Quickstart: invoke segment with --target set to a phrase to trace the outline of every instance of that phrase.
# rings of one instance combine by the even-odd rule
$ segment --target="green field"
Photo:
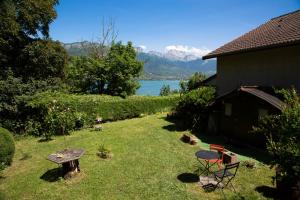
[[[185,131],[177,131],[173,124],[165,120],[165,114],[158,114],[139,118],[103,124],[103,132],[98,132],[88,129],[74,132],[69,136],[54,137],[54,140],[47,142],[38,142],[38,138],[29,137],[18,139],[16,143],[16,152],[12,166],[5,169],[0,179],[0,199],[75,199],[194,199],[223,199],[224,197],[220,190],[206,194],[196,182],[180,178],[186,173],[193,173],[199,165],[193,154],[201,148],[208,148],[206,142],[215,138],[205,138],[196,146],[191,146],[182,142],[180,138]],[[248,169],[244,166],[240,167],[234,184],[238,194],[234,194],[231,190],[223,190],[227,199],[267,199],[273,189],[272,182],[273,170],[258,160],[257,169]],[[59,166],[46,160],[47,155],[67,147],[82,148],[86,150],[86,154],[80,159],[82,172],[71,180],[64,180],[58,176]],[[104,144],[111,149],[114,155],[112,159],[108,160],[99,159],[96,155],[99,144]],[[262,153],[250,149],[242,150],[236,149],[236,153],[245,154],[238,157],[242,160],[246,160],[251,154],[261,160]]]

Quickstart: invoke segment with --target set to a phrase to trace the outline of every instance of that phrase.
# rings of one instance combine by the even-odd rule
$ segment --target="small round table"
[[[198,151],[195,153],[196,157],[201,159],[206,160],[219,159],[220,157],[219,153],[215,151],[203,150],[199,150],[201,151]]]
[[[199,177],[202,173],[207,172],[207,176],[209,174],[210,170],[209,170],[213,165],[217,163],[217,162],[220,158],[220,154],[218,152],[214,151],[204,150],[200,150],[195,153],[195,155],[200,164],[205,168],[199,175]],[[216,161],[210,165],[209,159],[210,160]],[[203,159],[205,162],[205,164],[202,163]],[[200,167],[198,171],[200,172]]]

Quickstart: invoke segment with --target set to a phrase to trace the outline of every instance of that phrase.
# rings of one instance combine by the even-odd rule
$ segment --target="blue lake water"
[[[164,85],[169,85],[171,89],[172,90],[177,89],[177,91],[180,87],[179,86],[179,80],[141,80],[139,81],[141,86],[137,91],[136,95],[143,95],[158,96],[160,92],[161,87]]]

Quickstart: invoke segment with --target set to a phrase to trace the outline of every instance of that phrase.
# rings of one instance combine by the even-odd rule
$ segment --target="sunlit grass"
[[[55,137],[51,142],[38,142],[38,138],[29,138],[21,139],[16,142],[16,153],[13,164],[3,172],[3,176],[0,180],[0,198],[9,199],[173,199],[224,199],[223,194],[219,191],[207,193],[196,183],[186,183],[179,180],[178,175],[185,173],[193,173],[199,165],[194,155],[197,150],[208,147],[207,143],[200,143],[196,146],[191,146],[182,142],[180,138],[184,132],[171,131],[166,128],[172,124],[164,119],[165,114],[158,114],[135,119],[127,120],[104,124],[101,133],[87,129],[75,132],[65,137]],[[264,186],[272,187],[271,178],[275,173],[262,163],[258,163],[257,168],[252,170],[241,167],[234,182],[235,187],[238,192],[238,197],[230,190],[225,190],[226,199],[234,199],[243,196],[247,199],[266,199],[263,195],[255,190],[257,187]],[[56,176],[59,166],[46,160],[47,155],[68,147],[85,149],[86,153],[80,160],[82,172],[72,180],[66,181]],[[111,149],[114,156],[109,160],[101,160],[96,155],[100,143]],[[248,158],[244,156],[239,158],[244,160]]]

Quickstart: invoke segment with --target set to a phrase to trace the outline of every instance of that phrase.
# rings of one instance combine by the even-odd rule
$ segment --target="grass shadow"
[[[61,167],[56,168],[52,169],[51,169],[44,173],[40,178],[41,179],[48,182],[55,182],[59,180],[60,180],[63,175],[63,171]]]
[[[180,132],[188,130],[188,128],[185,123],[182,122],[184,121],[177,119],[170,119],[167,117],[163,117],[160,119],[162,119],[171,123],[173,123],[168,125],[162,127],[162,128],[167,130],[171,132],[178,131]]]
[[[169,125],[163,126],[162,128],[167,130],[171,132],[176,132],[174,131],[182,132],[187,130],[187,129],[181,126],[179,126],[175,124],[171,124]]]
[[[261,162],[265,164],[270,164],[271,160],[271,157],[267,151],[267,150],[248,145],[244,143],[238,142],[228,139],[228,137],[220,135],[214,135],[196,132],[192,131],[191,133],[194,135],[204,143],[211,144],[218,144],[222,145],[228,150],[243,156],[250,157]],[[173,124],[171,124],[163,127],[163,128],[170,131],[183,131],[188,130],[187,126],[183,123],[183,120],[177,119],[171,119],[167,117],[165,117],[161,118]]]
[[[51,139],[44,138],[42,138],[38,140],[39,143],[48,142],[54,140],[50,138]]]
[[[1,190],[0,192],[0,200],[6,200],[7,199],[5,195]]]
[[[18,160],[22,161],[27,160],[33,157],[28,153],[22,153],[22,157]]]
[[[255,188],[255,192],[256,191],[262,194],[264,197],[269,198],[275,199],[279,199],[279,198],[276,188],[271,187],[267,186],[259,186]]]
[[[177,178],[178,180],[184,183],[192,183],[199,182],[199,176],[197,174],[189,173],[183,173],[177,176]]]
[[[202,142],[210,144],[218,144],[222,145],[228,150],[235,153],[248,157],[250,157],[256,160],[265,164],[270,164],[271,160],[271,156],[269,154],[266,149],[259,148],[245,144],[236,142],[232,142],[232,141],[223,136],[218,135],[200,134],[195,134]]]

